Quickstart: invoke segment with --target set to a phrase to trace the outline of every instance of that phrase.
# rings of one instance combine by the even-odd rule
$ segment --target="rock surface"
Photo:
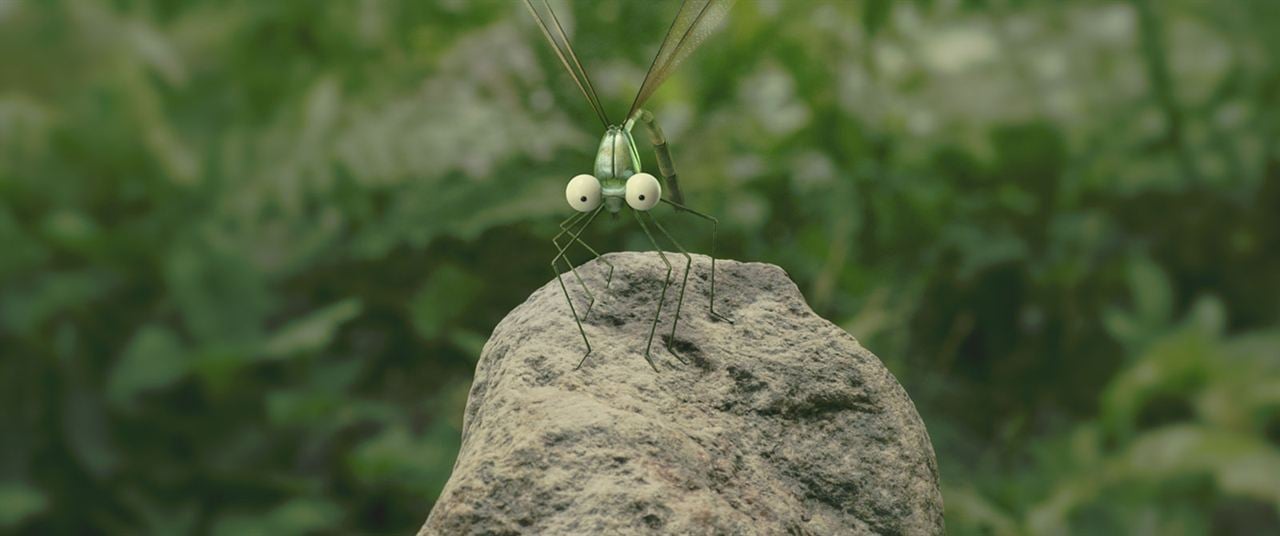
[[[909,397],[878,359],[844,331],[813,313],[784,271],[774,265],[717,261],[716,309],[735,323],[714,319],[708,312],[709,257],[695,256],[673,348],[688,361],[680,364],[662,344],[674,317],[674,306],[663,309],[652,353],[659,372],[654,372],[642,357],[666,268],[656,253],[622,253],[605,256],[616,267],[610,290],[604,291],[607,266],[596,260],[577,269],[598,299],[583,325],[594,349],[580,370],[573,370],[585,348],[560,287],[554,278],[498,324],[481,355],[465,414],[462,447],[449,482],[419,534],[942,534],[943,512],[934,453],[927,432]],[[668,304],[675,303],[684,266],[683,256],[667,253],[675,268]],[[588,301],[576,279],[567,274],[563,279],[581,315]]]

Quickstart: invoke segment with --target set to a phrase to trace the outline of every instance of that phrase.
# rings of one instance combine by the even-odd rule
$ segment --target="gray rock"
[[[577,270],[599,298],[584,326],[594,349],[580,370],[573,370],[585,348],[560,287],[554,279],[508,315],[495,329],[481,356],[465,413],[462,448],[449,481],[420,534],[942,534],[943,512],[935,458],[927,432],[909,397],[878,359],[844,331],[813,313],[784,271],[774,265],[717,261],[716,309],[736,322],[716,320],[708,313],[709,257],[695,256],[674,347],[688,363],[680,363],[664,348],[662,335],[670,330],[674,308],[664,308],[652,351],[659,373],[641,357],[666,270],[656,253],[620,253],[605,257],[617,267],[609,291],[603,291],[607,266],[592,261]],[[563,277],[581,315],[588,302],[575,278]],[[676,285],[683,274],[683,257],[668,253]],[[680,289],[673,283],[667,303],[674,303]]]

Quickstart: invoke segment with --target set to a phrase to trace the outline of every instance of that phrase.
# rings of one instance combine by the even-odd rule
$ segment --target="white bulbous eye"
[[[646,173],[638,173],[631,176],[626,183],[626,201],[631,208],[642,211],[648,211],[658,204],[661,198],[661,186],[659,182],[653,175]]]
[[[588,212],[597,208],[601,202],[601,185],[597,178],[588,174],[579,174],[571,179],[566,188],[566,200],[572,208],[580,212]]]

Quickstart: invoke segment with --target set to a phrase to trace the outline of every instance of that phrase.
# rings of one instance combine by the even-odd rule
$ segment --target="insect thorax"
[[[602,138],[598,151],[595,164],[595,174],[606,191],[623,188],[627,179],[632,175],[641,171],[640,161],[634,140],[629,131],[617,126],[609,126]]]

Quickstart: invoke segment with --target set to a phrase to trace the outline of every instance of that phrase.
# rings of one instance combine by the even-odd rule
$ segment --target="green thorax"
[[[602,186],[602,194],[608,211],[616,214],[621,208],[625,193],[625,181],[634,174],[641,171],[640,158],[633,138],[628,129],[617,126],[609,126],[602,138],[598,151],[594,171]]]
[[[596,159],[594,173],[606,189],[612,186],[623,186],[630,176],[641,171],[640,161],[635,142],[629,131],[617,126],[609,126],[601,140]]]

